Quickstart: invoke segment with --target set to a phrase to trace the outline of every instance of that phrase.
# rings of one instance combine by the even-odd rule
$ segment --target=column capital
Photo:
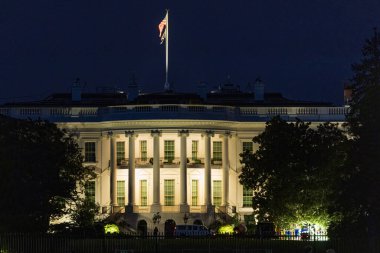
[[[136,132],[132,130],[129,130],[125,131],[125,137],[138,137],[138,134],[134,133]]]
[[[228,137],[226,138],[230,137],[231,139],[232,135],[230,131],[225,131],[225,132],[220,134],[220,137]]]
[[[114,135],[113,131],[108,131],[107,134],[108,139],[109,138],[113,138],[114,136]]]
[[[152,137],[159,136],[157,137],[161,136],[161,132],[163,131],[157,129],[155,130],[151,130],[151,136],[154,136]]]
[[[207,130],[203,133],[202,134],[202,138],[204,136],[213,137],[214,135],[214,131],[212,130]]]
[[[179,130],[178,132],[178,136],[181,136],[179,137],[183,136],[188,137],[189,135],[189,130],[181,129],[183,130]]]

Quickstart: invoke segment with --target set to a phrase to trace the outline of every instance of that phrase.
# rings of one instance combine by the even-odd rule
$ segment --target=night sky
[[[290,98],[302,100],[328,101],[340,104],[343,99],[343,83],[352,77],[351,64],[359,61],[361,57],[360,51],[366,38],[371,37],[373,27],[380,27],[380,0],[251,0],[241,1],[175,0],[171,1],[123,0],[116,1],[80,0],[1,0],[0,5],[0,103],[40,99],[54,92],[69,92],[72,83],[78,76],[86,85],[85,90],[90,92],[101,86],[107,86],[125,89],[133,74],[145,92],[163,90],[165,75],[165,48],[160,43],[157,26],[164,17],[166,7],[170,10],[169,81],[175,91],[193,91],[199,82],[206,82],[211,89],[226,81],[228,75],[231,81],[243,88],[260,76],[265,83],[267,91],[278,91]]]

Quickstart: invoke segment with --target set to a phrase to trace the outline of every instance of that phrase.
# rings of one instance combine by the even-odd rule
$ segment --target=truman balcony
[[[162,157],[160,157],[160,168],[179,168],[180,164],[180,159],[181,158],[177,157],[170,159],[166,159]],[[135,164],[136,168],[152,168],[153,166],[153,158],[136,158],[135,160]],[[204,168],[205,164],[205,158],[199,158],[195,159],[187,158],[187,168]],[[129,167],[129,158],[118,160],[117,165],[119,169],[128,169]],[[216,169],[220,169],[222,165],[222,159],[216,158],[212,158],[211,161],[211,168]]]

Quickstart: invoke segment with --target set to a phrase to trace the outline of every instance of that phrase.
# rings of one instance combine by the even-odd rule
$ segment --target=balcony
[[[160,157],[160,168],[179,168],[180,166],[180,159],[181,158],[177,157],[170,159],[166,159],[162,157]],[[150,158],[135,158],[135,167],[138,168],[152,168],[153,166],[153,159],[152,157]],[[205,158],[198,158],[194,159],[190,158],[187,158],[187,168],[204,168],[205,166]],[[220,169],[222,166],[222,159],[218,158],[212,158],[211,161],[211,168],[216,169]],[[128,169],[129,167],[129,160],[130,159],[126,158],[119,161],[118,161],[117,165],[119,169]]]

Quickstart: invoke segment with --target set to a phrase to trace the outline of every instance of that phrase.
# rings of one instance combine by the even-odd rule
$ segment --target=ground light
[[[105,234],[119,234],[120,232],[118,226],[114,224],[107,224],[104,226],[104,230]]]
[[[234,226],[232,225],[224,225],[220,227],[219,226],[218,233],[219,234],[233,234],[234,232]]]

